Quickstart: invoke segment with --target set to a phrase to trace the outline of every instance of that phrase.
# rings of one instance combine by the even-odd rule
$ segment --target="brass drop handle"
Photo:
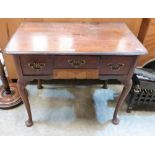
[[[78,60],[73,59],[69,59],[68,62],[68,63],[74,67],[74,68],[78,68],[86,63],[86,61],[82,59]]]
[[[38,71],[39,71],[45,67],[45,63],[41,63],[33,62],[34,63],[29,63],[28,66],[32,68],[31,69]]]
[[[112,71],[119,71],[123,66],[124,68],[124,64],[120,63],[112,63],[108,64],[108,65]]]

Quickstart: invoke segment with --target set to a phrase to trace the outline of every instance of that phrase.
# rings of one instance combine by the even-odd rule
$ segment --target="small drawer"
[[[55,56],[54,59],[54,68],[59,69],[81,69],[79,68],[88,69],[94,69],[98,68],[99,60],[100,59],[96,56]]]
[[[132,67],[135,61],[136,60],[134,56],[102,56],[100,60],[100,74],[111,75],[109,74],[113,75],[118,74],[124,75],[127,75],[130,69],[130,67]]]
[[[53,78],[56,79],[98,79],[99,77],[99,73],[98,69],[54,69],[53,72]]]
[[[52,74],[53,66],[53,58],[52,56],[36,55],[24,55],[26,56],[22,55],[24,56],[20,56],[20,61],[22,69],[23,75],[48,75]]]

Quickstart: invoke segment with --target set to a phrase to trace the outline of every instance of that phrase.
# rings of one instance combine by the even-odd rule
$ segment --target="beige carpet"
[[[94,136],[103,135],[105,136],[110,135],[155,135],[155,112],[133,112],[130,114],[126,113],[126,105],[124,104],[121,110],[120,115],[120,124],[116,126],[111,123],[112,116],[114,109],[115,103],[111,101],[106,104],[105,102],[106,98],[106,94],[111,95],[111,100],[113,97],[113,93],[119,93],[123,87],[119,86],[110,86],[108,90],[106,91],[99,86],[76,86],[48,85],[44,85],[44,89],[38,90],[35,85],[28,85],[27,88],[29,94],[29,98],[32,110],[34,125],[28,129],[24,123],[27,117],[24,105],[22,105],[14,109],[10,110],[0,110],[0,135],[52,135],[60,135],[64,136],[75,135]]]

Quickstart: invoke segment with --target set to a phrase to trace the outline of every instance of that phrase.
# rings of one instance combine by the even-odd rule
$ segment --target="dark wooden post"
[[[4,67],[1,62],[1,59],[0,62],[0,74],[3,86],[6,94],[11,94],[11,92],[8,81],[5,74]]]
[[[38,83],[37,87],[38,89],[42,89],[43,88],[41,79],[38,79]]]

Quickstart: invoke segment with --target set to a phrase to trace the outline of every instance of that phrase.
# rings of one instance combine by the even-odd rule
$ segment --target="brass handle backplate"
[[[78,60],[70,59],[69,58],[68,63],[74,67],[74,68],[78,68],[86,63],[86,61],[82,59]]]
[[[120,63],[112,63],[108,64],[108,65],[112,71],[118,71],[123,68],[121,67],[124,67],[124,64]]]
[[[39,71],[45,67],[45,63],[41,63],[33,62],[34,63],[29,63],[28,66],[32,68],[31,69],[38,71]]]

